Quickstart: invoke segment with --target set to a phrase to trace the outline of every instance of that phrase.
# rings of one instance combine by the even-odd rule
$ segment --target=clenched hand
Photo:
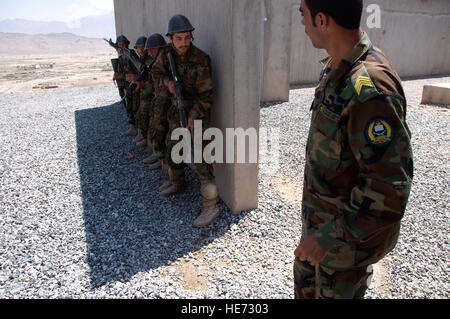
[[[327,253],[317,241],[316,237],[313,234],[301,242],[297,248],[294,253],[301,261],[307,261],[314,266],[322,261]]]

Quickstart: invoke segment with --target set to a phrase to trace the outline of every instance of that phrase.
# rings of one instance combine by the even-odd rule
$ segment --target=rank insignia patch
[[[380,147],[388,145],[392,141],[393,137],[393,132],[391,124],[387,120],[383,119],[375,119],[370,122],[366,129],[366,137],[369,143],[374,146],[380,146]]]
[[[361,95],[362,88],[365,86],[369,87],[373,87],[372,81],[371,81],[369,77],[363,76],[359,76],[356,81],[354,86],[356,91],[359,94],[357,95]]]

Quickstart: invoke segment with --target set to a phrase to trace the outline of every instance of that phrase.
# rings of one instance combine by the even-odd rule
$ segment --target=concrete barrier
[[[212,113],[212,126],[220,128],[225,136],[225,128],[259,129],[263,47],[262,38],[264,3],[259,0],[163,0],[115,0],[116,28],[118,34],[126,34],[132,42],[142,35],[148,35],[156,32],[166,35],[169,18],[176,14],[182,14],[188,17],[196,29],[194,33],[195,45],[211,56],[215,91],[215,101]],[[234,213],[258,207],[258,164],[221,164],[215,166],[215,173],[221,197]]]
[[[442,84],[425,85],[424,87],[422,100],[422,104],[433,104],[450,105],[450,83],[440,83]]]

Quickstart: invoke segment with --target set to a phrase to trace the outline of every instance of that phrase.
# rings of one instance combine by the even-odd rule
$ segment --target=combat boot
[[[146,147],[147,145],[147,141],[144,139],[136,143],[136,146],[141,147]]]
[[[129,129],[126,132],[122,133],[122,136],[136,136],[138,133],[136,127],[134,125],[130,125]]]
[[[145,164],[153,164],[159,160],[159,158],[154,152],[152,155],[144,159],[143,162]]]
[[[149,166],[148,169],[151,170],[156,170],[162,167],[161,164],[161,162],[160,161],[156,161],[156,162]]]
[[[201,193],[203,200],[203,209],[199,217],[193,223],[194,227],[199,228],[205,227],[212,223],[220,214],[219,210],[217,206],[218,192],[217,186],[216,186],[215,182],[206,182],[202,184],[201,189]]]
[[[165,179],[163,183],[159,188],[159,190],[161,193],[172,185],[171,181],[166,179]]]
[[[169,168],[169,178],[170,176],[171,185],[165,189],[159,194],[164,197],[168,197],[176,195],[185,191],[186,189],[186,182],[184,169],[173,170]]]
[[[141,142],[144,138],[140,130],[138,130],[138,132],[136,136],[133,140],[132,143],[136,144],[137,143]]]
[[[160,160],[162,170],[164,178],[163,184],[159,187],[159,191],[161,192],[171,186],[170,176],[169,175],[168,170],[168,166],[165,162],[164,160]]]
[[[175,184],[172,182],[169,186],[162,191],[161,191],[160,195],[164,197],[169,197],[174,196],[183,192],[186,190],[186,185],[180,184]]]

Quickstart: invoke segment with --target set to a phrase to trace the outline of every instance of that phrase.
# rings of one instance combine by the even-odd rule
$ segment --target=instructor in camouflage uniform
[[[361,30],[360,25],[363,6],[362,0],[301,0],[301,11],[306,32],[315,47],[326,49],[330,56],[323,61],[323,70],[312,107],[312,121],[307,145],[302,215],[303,228],[300,244],[295,251],[294,277],[296,298],[363,298],[368,287],[373,270],[372,265],[378,262],[393,249],[397,242],[411,187],[413,175],[413,162],[411,144],[411,135],[406,122],[407,105],[400,79],[380,50],[373,47],[366,33]]]
[[[213,89],[211,61],[209,56],[192,44],[194,28],[186,17],[182,15],[176,15],[170,19],[167,35],[172,42],[163,49],[153,68],[152,74],[157,90],[157,95],[163,98],[170,97],[172,102],[167,114],[169,125],[169,130],[166,141],[167,150],[166,155],[166,161],[168,165],[168,173],[170,180],[162,189],[162,196],[170,196],[182,192],[186,187],[184,164],[175,164],[170,157],[172,149],[180,140],[171,140],[172,132],[176,129],[182,127],[176,99],[176,92],[167,53],[171,52],[174,58],[178,75],[182,83],[182,91],[187,104],[188,129],[192,132],[194,127],[194,120],[201,120],[203,132],[210,127],[211,108],[213,104]],[[201,194],[203,198],[203,211],[194,223],[194,227],[203,227],[208,225],[219,216],[219,210],[217,206],[218,190],[216,184],[212,165],[203,162],[195,165],[196,172],[201,184]],[[208,144],[204,143],[203,148]]]

